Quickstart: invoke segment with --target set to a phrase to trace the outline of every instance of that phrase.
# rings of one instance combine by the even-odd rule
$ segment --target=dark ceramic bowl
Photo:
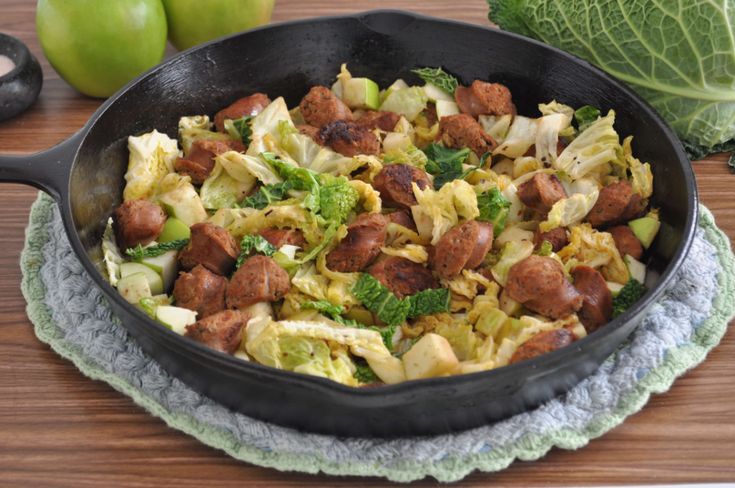
[[[42,86],[43,77],[39,63],[22,42],[14,37],[0,33],[0,54],[8,57],[14,62],[15,66],[11,71],[0,77],[0,121],[14,117],[24,111],[34,103],[38,96]]]
[[[580,59],[532,40],[498,30],[400,12],[378,11],[350,16],[313,19],[270,26],[220,40],[183,52],[133,81],[105,103],[78,134],[50,151],[25,158],[0,158],[0,180],[27,182],[46,190],[57,199],[72,247],[134,339],[171,373],[221,403],[253,417],[304,430],[347,436],[392,436],[433,434],[471,428],[525,410],[562,393],[595,370],[637,326],[649,305],[660,295],[685,258],[695,231],[697,203],[695,181],[688,161],[675,135],[657,114],[626,86]],[[399,77],[413,82],[412,67],[442,66],[468,83],[475,79],[503,82],[511,89],[520,114],[536,115],[536,104],[554,99],[572,106],[592,105],[617,111],[616,127],[621,135],[635,135],[634,152],[643,160],[651,162],[655,178],[652,206],[660,208],[662,228],[652,251],[647,294],[627,312],[585,338],[565,348],[525,362],[481,373],[416,381],[377,388],[361,389],[349,388],[325,379],[278,370],[226,356],[159,326],[129,304],[108,284],[99,268],[99,246],[104,225],[113,208],[120,203],[127,161],[126,136],[157,129],[176,137],[178,117],[189,114],[212,114],[237,98],[258,90],[285,97],[291,107],[314,85],[331,83],[342,62],[348,62],[353,73],[372,78],[383,87]]]

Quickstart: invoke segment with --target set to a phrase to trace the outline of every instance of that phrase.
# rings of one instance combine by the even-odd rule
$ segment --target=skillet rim
[[[145,333],[160,346],[187,354],[197,362],[207,361],[225,369],[228,373],[254,375],[285,383],[295,383],[333,394],[366,399],[374,399],[390,396],[410,395],[417,391],[429,392],[481,381],[489,381],[502,376],[517,376],[520,380],[517,390],[536,373],[542,373],[563,360],[573,360],[575,356],[605,339],[630,321],[641,319],[640,315],[664,292],[687,256],[694,238],[698,216],[698,192],[692,167],[678,138],[670,127],[648,103],[621,81],[585,60],[554,47],[524,36],[492,27],[449,19],[445,19],[398,9],[377,9],[350,14],[313,17],[269,24],[258,28],[212,40],[178,53],[129,82],[99,107],[80,130],[81,141],[75,151],[70,165],[67,185],[62,195],[64,225],[73,248],[88,273],[116,307],[133,317],[119,317],[123,321],[132,318],[151,327]],[[675,254],[666,266],[657,283],[635,305],[594,332],[565,347],[526,361],[486,371],[444,377],[413,380],[372,388],[350,387],[325,378],[282,370],[237,358],[214,350],[202,344],[180,335],[154,321],[146,314],[128,303],[104,278],[87,254],[74,223],[70,197],[71,176],[80,153],[92,128],[107,110],[129,91],[147,78],[167,69],[181,58],[229,39],[268,29],[287,29],[292,26],[340,20],[347,21],[354,20],[373,31],[368,22],[370,17],[409,17],[412,23],[418,21],[459,27],[465,30],[483,31],[510,38],[516,43],[525,43],[558,56],[600,78],[620,91],[647,116],[649,120],[662,130],[677,155],[676,161],[666,164],[678,164],[683,171],[686,186],[688,207],[681,241]]]

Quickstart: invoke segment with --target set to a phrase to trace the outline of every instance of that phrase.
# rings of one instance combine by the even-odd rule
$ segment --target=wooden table
[[[284,486],[383,485],[382,480],[332,478],[282,473],[238,462],[163,424],[107,385],[87,378],[35,338],[20,290],[21,273],[18,264],[30,205],[36,197],[36,190],[15,184],[0,186],[0,339],[0,486]],[[512,486],[715,481],[735,481],[735,336],[731,330],[703,364],[678,380],[669,392],[652,398],[645,409],[608,434],[578,451],[554,450],[538,462],[519,462],[498,474],[473,474],[460,486]],[[28,153],[47,148],[72,134],[84,124],[101,101],[80,96],[61,80],[43,56],[34,29],[35,2],[28,0],[0,0],[0,31],[23,39],[40,60],[46,77],[39,101],[24,115],[0,124],[0,153]],[[401,8],[488,25],[486,5],[482,0],[448,1],[416,0],[332,2],[315,0],[279,0],[274,16],[274,21],[378,8]],[[731,237],[735,235],[735,176],[727,171],[724,154],[695,164],[702,200],[715,214],[719,224]],[[430,480],[419,484],[436,484]]]

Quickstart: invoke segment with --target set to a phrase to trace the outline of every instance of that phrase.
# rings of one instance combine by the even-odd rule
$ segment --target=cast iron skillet
[[[567,390],[598,367],[635,328],[644,312],[671,279],[687,254],[696,226],[697,195],[693,173],[676,137],[656,113],[629,89],[586,62],[550,47],[507,32],[395,11],[376,11],[350,16],[321,18],[274,25],[213,42],[180,54],[138,78],[102,105],[76,136],[45,152],[25,157],[0,159],[0,181],[25,182],[45,190],[58,202],[70,243],[89,274],[103,291],[133,338],[171,373],[212,398],[253,417],[304,430],[348,436],[388,436],[434,434],[470,428],[523,411]],[[285,97],[290,107],[296,104],[313,84],[330,84],[343,61],[355,75],[370,77],[384,87],[399,77],[417,82],[409,69],[424,66],[441,66],[460,77],[465,84],[477,79],[501,82],[509,86],[520,114],[537,115],[536,104],[554,99],[572,106],[595,105],[604,112],[613,107],[617,114],[616,128],[621,135],[635,135],[634,151],[642,160],[651,161],[655,178],[653,205],[661,209],[662,229],[654,246],[648,294],[629,311],[581,341],[539,358],[492,371],[461,376],[424,380],[377,388],[352,389],[324,379],[276,370],[218,353],[152,322],[145,314],[126,303],[104,279],[99,266],[99,246],[104,225],[113,208],[120,203],[127,161],[126,136],[157,129],[175,137],[178,118],[183,115],[210,114],[255,90]]]

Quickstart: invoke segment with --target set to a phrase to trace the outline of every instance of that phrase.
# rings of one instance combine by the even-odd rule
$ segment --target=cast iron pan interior
[[[639,322],[643,312],[680,265],[690,245],[696,223],[696,190],[690,166],[675,136],[653,111],[626,87],[585,62],[540,43],[493,29],[392,11],[378,11],[352,16],[314,19],[271,26],[214,42],[178,55],[134,81],[101,107],[76,140],[83,138],[67,186],[53,181],[33,182],[61,196],[61,206],[72,245],[133,336],[162,365],[200,391],[243,413],[284,425],[312,431],[351,436],[388,436],[430,434],[469,428],[522,411],[564,391],[592,372],[622,342]],[[634,152],[640,159],[651,162],[655,177],[654,206],[660,208],[663,228],[653,252],[648,295],[632,309],[603,328],[571,346],[530,361],[484,373],[412,382],[379,388],[351,389],[324,379],[279,371],[225,356],[160,327],[129,305],[107,284],[99,271],[99,245],[104,224],[114,207],[120,203],[127,161],[126,136],[157,129],[175,138],[178,118],[184,115],[211,114],[252,91],[262,91],[273,97],[281,95],[294,107],[313,84],[330,85],[343,61],[355,76],[368,76],[384,87],[400,77],[411,83],[419,81],[409,71],[418,66],[442,66],[466,84],[477,78],[507,84],[521,115],[538,116],[536,104],[554,99],[572,106],[593,105],[604,111],[616,109],[618,133],[635,136]]]

